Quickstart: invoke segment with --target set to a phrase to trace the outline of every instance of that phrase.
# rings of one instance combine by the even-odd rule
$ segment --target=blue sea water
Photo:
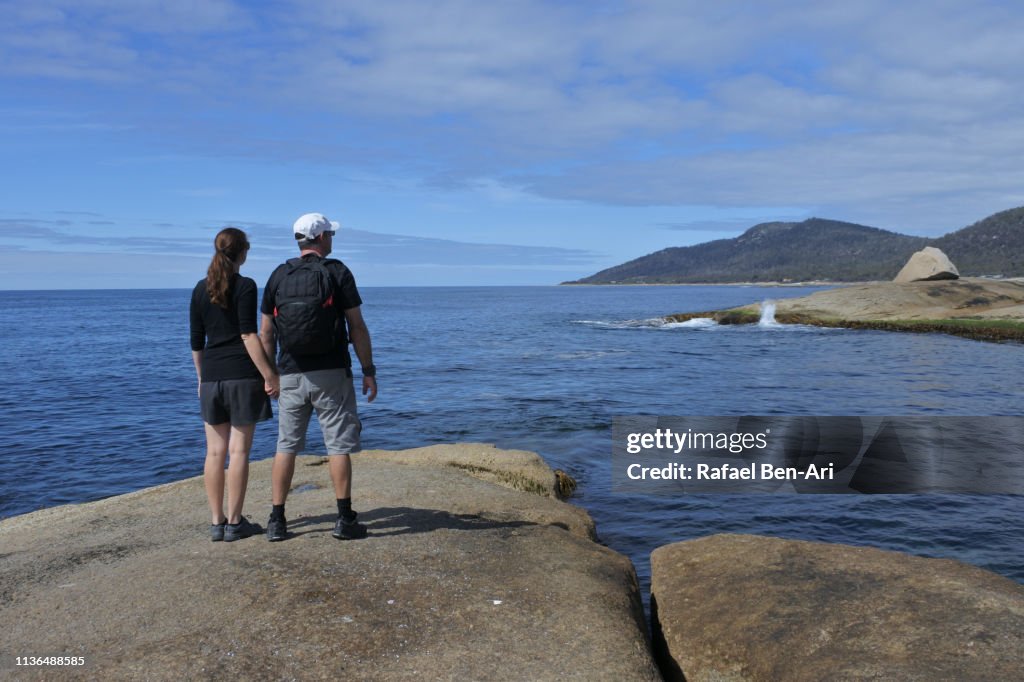
[[[658,287],[363,288],[363,312],[373,336],[381,393],[373,405],[362,404],[364,447],[392,449],[461,441],[490,442],[502,447],[533,450],[579,480],[576,502],[594,516],[602,542],[632,558],[646,589],[649,552],[659,545],[712,533],[739,532],[864,545],[966,561],[1024,582],[1024,498],[1018,496],[918,495],[852,496],[802,495],[693,495],[673,497],[625,495],[611,491],[611,419],[617,415],[1018,415],[1024,413],[1024,389],[1019,381],[1022,346],[989,344],[946,336],[792,327],[703,327],[660,325],[651,319],[671,312],[698,311],[809,293],[807,288],[670,286]],[[186,290],[0,292],[8,323],[0,328],[0,373],[7,386],[0,394],[0,445],[7,474],[0,479],[0,517],[65,503],[88,501],[202,473],[204,444],[188,342]],[[257,428],[252,458],[272,456],[277,431],[271,422]],[[315,423],[308,443],[311,452],[324,452]],[[254,516],[264,513],[250,500]]]

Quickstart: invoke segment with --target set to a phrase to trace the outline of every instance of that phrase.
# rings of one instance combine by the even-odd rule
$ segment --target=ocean
[[[437,443],[482,442],[539,452],[552,467],[566,470],[580,484],[573,500],[596,520],[601,541],[632,558],[645,591],[649,581],[649,551],[663,544],[720,532],[749,533],[870,546],[969,562],[1024,583],[1024,497],[1004,495],[636,495],[611,490],[611,422],[619,415],[1020,415],[1024,410],[1020,345],[990,344],[946,336],[796,327],[664,325],[656,318],[669,313],[706,310],[811,293],[814,288],[715,286],[365,288],[363,312],[373,338],[381,394],[372,405],[360,404],[365,449],[401,449]],[[203,473],[204,443],[188,340],[189,290],[0,292],[0,299],[11,323],[1,328],[0,373],[9,387],[0,394],[0,444],[7,472],[0,480],[0,518],[56,505],[94,500]],[[252,459],[272,457],[277,428],[272,421],[257,427]],[[311,453],[325,452],[314,422],[308,444]],[[247,513],[261,520],[266,501],[248,500]],[[358,509],[358,470],[353,498]]]

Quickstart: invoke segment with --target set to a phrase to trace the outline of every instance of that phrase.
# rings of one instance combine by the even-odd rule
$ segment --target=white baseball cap
[[[293,232],[296,240],[313,240],[323,233],[328,232],[335,233],[340,227],[340,223],[329,221],[323,214],[317,213],[308,213],[299,217],[295,222],[293,226]]]

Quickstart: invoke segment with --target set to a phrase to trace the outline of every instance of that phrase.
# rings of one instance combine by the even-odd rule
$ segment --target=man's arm
[[[263,378],[265,382],[265,389],[268,395],[274,398],[278,398],[280,391],[280,379],[272,364],[268,359],[261,339],[255,334],[248,334],[242,333],[241,338],[247,352]]]
[[[361,366],[365,368],[372,366],[372,346],[369,332],[361,313],[359,306],[344,310],[350,339]],[[372,402],[377,394],[377,384],[375,376],[368,376],[364,374],[362,392],[367,398],[368,402]]]
[[[263,347],[265,355],[274,374],[280,374],[276,362],[276,335],[272,317],[264,313],[261,316],[260,341]]]

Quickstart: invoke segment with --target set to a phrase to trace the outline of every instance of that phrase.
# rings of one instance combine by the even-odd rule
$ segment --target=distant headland
[[[872,227],[827,219],[813,218],[800,222],[772,222],[755,225],[736,238],[718,240],[685,247],[670,247],[565,284],[613,284],[842,283],[891,280],[914,252],[929,246],[942,249],[966,277],[1024,277],[1024,206],[996,213],[973,224],[936,239],[910,236]]]
[[[984,341],[1007,341],[1024,342],[1024,279],[997,280],[978,278],[961,278],[905,282],[875,282],[820,291],[805,297],[781,299],[772,304],[771,319],[776,323],[907,332],[938,332]],[[680,313],[666,316],[669,321],[682,322],[698,318],[710,318],[721,324],[755,324],[761,322],[767,311],[765,304],[754,303],[728,310]]]

